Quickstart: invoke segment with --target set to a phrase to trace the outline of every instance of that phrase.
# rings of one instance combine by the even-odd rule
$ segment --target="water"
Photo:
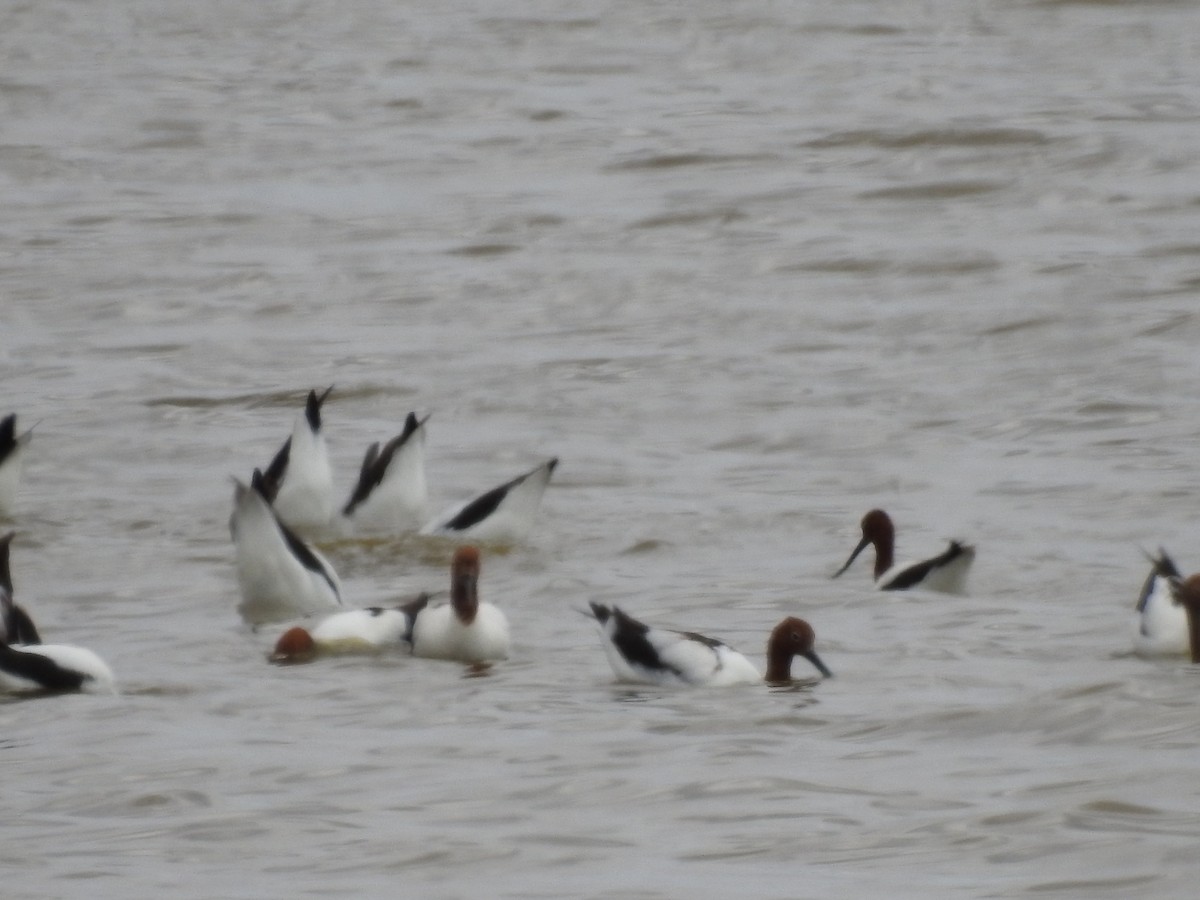
[[[1191,3],[925,2],[497,4],[23,4],[0,13],[0,362],[7,410],[37,427],[15,522],[14,579],[45,636],[92,646],[117,670],[122,694],[0,704],[6,811],[1,854],[6,898],[213,896],[780,897],[1191,897],[1197,874],[1195,668],[1130,657],[1129,615],[1147,566],[1140,551],[1164,543],[1189,571],[1198,567],[1194,502],[1200,365],[1197,10]],[[480,679],[431,661],[343,659],[279,670],[264,661],[275,632],[240,626],[228,528],[230,480],[270,460],[309,388],[328,386],[332,454],[346,492],[366,444],[395,434],[410,408],[430,413],[429,476],[437,502],[460,500],[556,454],[563,459],[528,544],[485,556],[481,592],[505,607],[517,633],[513,659]],[[754,655],[783,614],[809,618],[835,680],[795,690],[671,691],[614,686],[594,631],[577,612],[589,599],[619,603],[645,620],[717,634]],[[897,519],[900,559],[931,553],[955,535],[979,544],[969,598],[871,593],[866,562],[829,581],[857,539],[857,519],[878,504]],[[330,547],[350,599],[364,604],[446,581],[447,547],[416,539]]]

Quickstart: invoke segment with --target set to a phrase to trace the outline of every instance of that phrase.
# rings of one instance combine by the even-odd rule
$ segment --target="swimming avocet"
[[[272,660],[279,662],[304,662],[319,653],[368,653],[411,644],[413,623],[418,615],[427,605],[431,595],[423,593],[405,603],[390,607],[374,607],[351,610],[330,614],[310,630],[300,626],[292,627],[280,637],[272,655]]]
[[[457,549],[452,560],[450,600],[447,604],[426,608],[417,614],[412,630],[413,656],[477,663],[508,658],[510,640],[508,622],[503,612],[496,605],[478,600],[478,581],[480,570],[480,552],[475,546],[465,546]]]
[[[886,512],[874,508],[864,516],[861,523],[862,538],[844,565],[834,575],[835,579],[847,570],[864,548],[873,543],[875,550],[874,578],[878,590],[904,590],[915,588],[951,593],[964,593],[966,577],[975,556],[975,547],[951,540],[946,551],[935,557],[918,562],[893,565],[895,533],[892,521]]]
[[[814,651],[815,634],[810,625],[800,618],[787,617],[773,629],[767,643],[767,670],[765,676],[743,655],[721,641],[690,632],[681,632],[648,626],[626,614],[617,607],[591,602],[590,607],[604,637],[604,646],[610,664],[619,680],[664,685],[702,685],[721,686],[761,682],[782,683],[791,681],[791,662],[796,655],[804,657],[825,677],[833,675]]]

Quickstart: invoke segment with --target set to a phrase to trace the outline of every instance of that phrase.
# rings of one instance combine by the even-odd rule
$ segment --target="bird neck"
[[[478,609],[477,582],[475,578],[468,575],[454,577],[452,582],[451,595],[451,603],[457,618],[464,624],[470,625],[475,619]]]

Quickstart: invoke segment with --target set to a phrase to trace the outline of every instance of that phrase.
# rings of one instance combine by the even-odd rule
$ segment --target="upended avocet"
[[[292,433],[285,441],[264,472],[263,491],[279,518],[291,529],[311,535],[318,534],[330,526],[334,511],[333,478],[326,439],[322,425],[322,406],[332,390],[332,385],[319,395],[313,390],[309,391],[304,411],[296,416]]]
[[[364,457],[356,485],[341,512],[344,521],[355,534],[380,533],[394,535],[418,529],[426,521],[428,501],[424,454],[427,416],[418,420],[415,413],[409,412],[401,433],[382,445],[377,442],[370,445]]]
[[[609,662],[619,681],[664,685],[719,686],[765,682],[775,684],[791,682],[791,663],[796,655],[805,658],[825,677],[833,676],[814,650],[815,632],[805,620],[787,617],[773,629],[767,643],[767,668],[765,676],[743,655],[719,640],[697,634],[647,626],[616,607],[590,602],[591,613],[600,627]]]
[[[920,561],[894,564],[895,529],[890,517],[882,509],[872,509],[861,520],[862,538],[845,563],[832,577],[838,577],[847,570],[861,552],[869,545],[875,545],[874,577],[876,589],[892,591],[915,588],[956,594],[965,592],[967,573],[975,557],[975,547],[951,540],[946,550],[940,555]]]
[[[107,664],[91,650],[73,645],[40,643],[40,636],[30,616],[15,603],[9,557],[13,532],[0,537],[0,625],[4,633],[0,641],[0,691],[9,692],[37,691],[81,691],[111,693],[115,690],[115,677]]]
[[[257,625],[335,609],[342,606],[340,582],[331,564],[315,549],[307,544],[286,526],[275,513],[265,495],[263,474],[256,469],[248,486],[235,479],[234,507],[230,522],[231,534],[235,548],[237,578],[241,595],[238,611],[248,623]]]
[[[319,653],[372,651],[409,645],[413,656],[475,664],[506,659],[509,653],[510,639],[507,618],[496,605],[478,600],[478,582],[481,566],[479,549],[465,545],[455,551],[451,566],[451,583],[449,603],[429,607],[429,594],[423,594],[399,607],[347,611],[329,616],[310,631],[302,627],[291,628],[278,640],[273,657],[277,661],[303,661]]]
[[[1133,622],[1133,643],[1135,652],[1142,656],[1183,655],[1191,654],[1194,661],[1198,661],[1193,641],[1189,609],[1183,601],[1182,587],[1186,581],[1166,551],[1160,548],[1159,556],[1150,558],[1152,568],[1144,583],[1137,602]]]
[[[541,503],[544,492],[560,460],[555,457],[467,502],[451,508],[422,528],[421,533],[427,535],[439,535],[481,542],[516,542],[524,539],[531,528]]]

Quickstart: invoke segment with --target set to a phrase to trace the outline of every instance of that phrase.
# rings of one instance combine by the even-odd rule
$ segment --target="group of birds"
[[[427,497],[424,461],[425,419],[409,413],[402,432],[383,445],[373,444],[365,454],[357,484],[339,511],[333,502],[332,477],[322,424],[322,410],[330,391],[311,391],[290,435],[265,470],[256,469],[249,484],[236,483],[231,530],[235,542],[242,617],[255,625],[326,612],[315,624],[292,626],[278,638],[271,658],[278,662],[305,662],[320,654],[407,649],[415,656],[483,665],[508,657],[510,645],[508,620],[496,605],[479,601],[480,543],[513,542],[527,535],[558,459],[553,459],[422,524]],[[395,534],[412,531],[452,538],[458,545],[453,556],[448,603],[433,603],[429,592],[384,607],[344,608],[340,583],[331,565],[301,534]],[[696,684],[728,684],[763,680],[764,676],[747,658],[716,639],[646,626],[615,607],[592,603],[589,612],[601,629],[613,668],[622,680]],[[794,656],[808,658],[823,676],[831,673],[814,651],[814,630],[801,619],[789,618],[776,627],[768,646],[767,680],[788,681]]]
[[[558,460],[554,458],[427,521],[428,496],[423,455],[427,419],[410,412],[400,433],[382,445],[374,443],[366,451],[356,485],[340,509],[334,504],[333,480],[321,413],[331,388],[320,393],[311,390],[291,433],[265,470],[255,469],[248,485],[235,481],[231,528],[241,600],[238,610],[253,627],[303,616],[326,615],[314,625],[291,627],[277,642],[272,658],[281,662],[306,661],[318,653],[372,651],[404,646],[415,655],[480,664],[508,657],[510,641],[507,619],[497,606],[478,600],[479,550],[466,542],[514,543],[528,534]],[[434,594],[426,593],[383,607],[354,608],[346,604],[337,572],[313,542],[325,536],[395,536],[411,532],[452,538],[459,545],[453,556],[448,603],[431,603]]]
[[[235,480],[231,526],[242,618],[254,627],[300,617],[323,616],[314,624],[289,627],[277,641],[271,658],[278,662],[307,662],[319,654],[407,649],[415,656],[482,665],[507,658],[510,647],[508,620],[498,606],[479,600],[480,543],[513,543],[527,536],[558,461],[556,457],[429,520],[424,458],[426,418],[410,412],[399,435],[367,449],[355,486],[343,506],[335,505],[332,472],[322,424],[322,406],[333,388],[310,392],[292,431],[265,469],[255,469],[248,484]],[[805,658],[823,678],[833,675],[815,651],[815,631],[805,620],[789,616],[773,628],[767,643],[765,672],[722,641],[691,632],[648,626],[614,606],[591,602],[586,613],[598,625],[609,662],[618,680],[667,685],[719,685],[791,682],[794,658]],[[447,603],[432,602],[441,592],[423,593],[385,606],[354,608],[345,604],[338,575],[314,542],[348,536],[394,536],[408,532],[448,537],[455,542]],[[9,559],[13,532],[0,536],[0,690],[115,690],[115,680],[109,667],[90,649],[42,642],[31,616],[15,602]],[[1184,578],[1164,550],[1154,557],[1136,607],[1134,650],[1141,655],[1187,655],[1200,664],[1200,574]],[[976,548],[955,540],[939,555],[913,563],[894,564],[895,528],[887,512],[873,508],[861,519],[861,539],[835,577],[844,574],[867,546],[874,546],[874,587],[887,591],[920,589],[963,594]],[[11,515],[24,451],[32,432],[17,434],[15,413],[0,421],[0,518]]]

